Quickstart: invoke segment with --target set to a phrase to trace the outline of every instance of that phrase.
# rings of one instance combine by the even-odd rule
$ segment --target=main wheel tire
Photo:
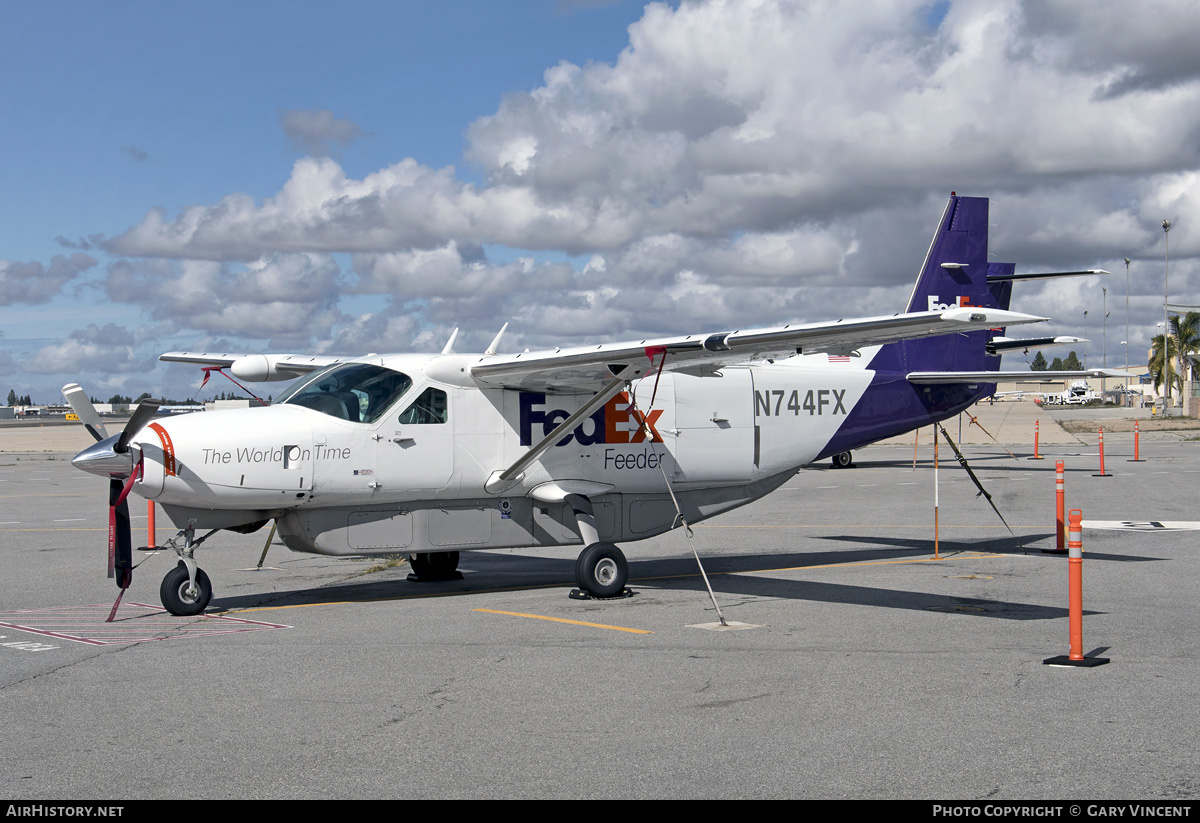
[[[847,451],[833,455],[832,460],[832,464],[834,468],[849,468],[852,464],[852,456],[851,452]]]
[[[165,576],[160,586],[160,598],[163,605],[169,613],[178,616],[190,616],[202,613],[211,600],[212,592],[211,582],[205,572],[201,569],[196,570],[196,585],[197,591],[193,594],[189,594],[189,578],[186,566],[181,562]]]
[[[460,557],[459,552],[440,552],[420,553],[410,556],[409,561],[414,574],[420,579],[431,580],[446,579],[451,577],[456,572]]]
[[[611,543],[597,542],[586,547],[576,561],[576,580],[578,587],[592,596],[602,598],[615,597],[621,594],[624,590],[628,574],[628,565],[625,556],[617,546]]]
[[[428,553],[419,553],[409,556],[409,561],[412,572],[418,578],[425,578],[429,576],[431,572],[431,566]]]

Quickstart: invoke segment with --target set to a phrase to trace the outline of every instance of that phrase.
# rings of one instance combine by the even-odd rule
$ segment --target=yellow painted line
[[[938,558],[929,557],[906,559],[854,562],[801,566],[716,572],[710,572],[708,576],[713,577],[729,575],[749,575],[785,572],[843,568],[880,565],[942,562],[953,559],[990,559],[1004,555],[960,552],[952,549],[952,555],[948,554]],[[698,573],[637,578],[637,582],[649,580],[663,580],[699,577]]]
[[[761,573],[783,571],[801,571],[815,569],[822,569],[880,565],[939,562],[951,559],[992,559],[1001,555],[977,553],[961,554],[956,553],[953,558],[946,556],[938,558],[929,557],[898,560],[867,561],[846,563],[788,567],[758,571],[749,573]],[[740,575],[747,572],[734,572]]]
[[[529,591],[539,589],[564,588],[567,584],[563,582],[524,586],[502,587],[488,589],[454,590],[402,595],[391,597],[344,601],[331,601],[231,610],[221,614],[280,610],[332,605],[345,605],[369,603],[383,603],[417,599],[428,599],[458,596]]]
[[[933,529],[933,524],[868,524],[846,523],[832,523],[828,524],[792,524],[770,525],[707,525],[699,524],[691,527],[695,529],[800,529],[833,528],[845,529],[849,528],[860,529],[874,528],[889,529]],[[1007,528],[1002,525],[940,524],[941,529],[957,528],[998,529]]]
[[[555,617],[478,608],[471,611],[528,618],[588,627],[612,630],[638,634],[652,634],[652,631],[602,624],[593,623]]]
[[[524,586],[502,587],[464,591],[458,590],[343,601],[331,601],[227,610],[218,614],[227,615],[327,606],[393,602],[406,600],[440,598],[497,593],[522,592],[540,589],[559,589],[568,586],[565,582]],[[938,559],[931,557],[907,559],[854,562],[804,566],[744,570],[710,573],[708,576],[765,574],[779,572],[842,568],[862,566],[938,562],[967,559],[991,559],[1003,556],[989,553],[976,553],[952,550],[947,554]],[[492,610],[480,608],[472,611],[524,617],[634,633],[654,633],[649,631],[528,614]],[[630,583],[658,580],[670,580],[701,577],[698,572],[678,575],[664,575],[629,578]]]

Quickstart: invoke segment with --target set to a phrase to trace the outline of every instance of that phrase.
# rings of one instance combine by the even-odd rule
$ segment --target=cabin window
[[[308,381],[280,397],[276,402],[301,406],[350,422],[371,423],[379,419],[412,384],[411,378],[402,373],[373,364],[350,363],[335,365],[312,375]]]
[[[399,416],[398,422],[402,424],[441,424],[447,422],[448,417],[447,394],[440,389],[429,387],[407,408]]]

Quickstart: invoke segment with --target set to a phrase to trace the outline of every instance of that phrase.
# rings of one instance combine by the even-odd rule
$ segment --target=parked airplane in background
[[[275,519],[284,543],[294,551],[335,555],[410,554],[417,579],[438,579],[454,573],[461,549],[583,544],[575,565],[578,587],[595,597],[618,596],[626,586],[627,561],[615,542],[635,541],[742,506],[780,487],[800,466],[953,416],[994,391],[1000,352],[1021,345],[998,337],[1004,327],[1045,319],[1008,311],[1013,266],[987,262],[987,199],[950,196],[904,314],[508,354],[496,353],[499,336],[484,354],[453,354],[453,337],[441,354],[394,354],[357,357],[168,353],[160,359],[223,368],[248,381],[298,380],[265,409],[227,410],[153,421],[154,403],[143,402],[120,435],[108,437],[82,390],[70,385],[63,392],[99,442],[74,458],[76,467],[110,478],[110,564],[123,588],[131,578],[130,535],[125,497],[132,491],[157,502],[180,530],[179,562],[159,588],[164,606],[174,614],[197,614],[209,604],[212,585],[195,561],[196,529],[252,531]]]

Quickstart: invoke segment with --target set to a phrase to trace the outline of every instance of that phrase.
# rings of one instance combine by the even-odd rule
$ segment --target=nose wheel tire
[[[597,598],[607,598],[616,597],[623,592],[627,581],[628,571],[627,559],[615,544],[599,542],[590,545],[581,552],[576,563],[576,582],[580,589]]]
[[[169,613],[178,616],[190,616],[202,613],[211,600],[212,592],[211,582],[203,570],[197,569],[194,590],[191,586],[186,566],[181,562],[165,576],[160,586],[160,598],[163,605]]]
[[[832,460],[832,464],[834,468],[842,469],[843,468],[850,468],[852,464],[852,456],[851,452],[847,451],[833,455]]]

